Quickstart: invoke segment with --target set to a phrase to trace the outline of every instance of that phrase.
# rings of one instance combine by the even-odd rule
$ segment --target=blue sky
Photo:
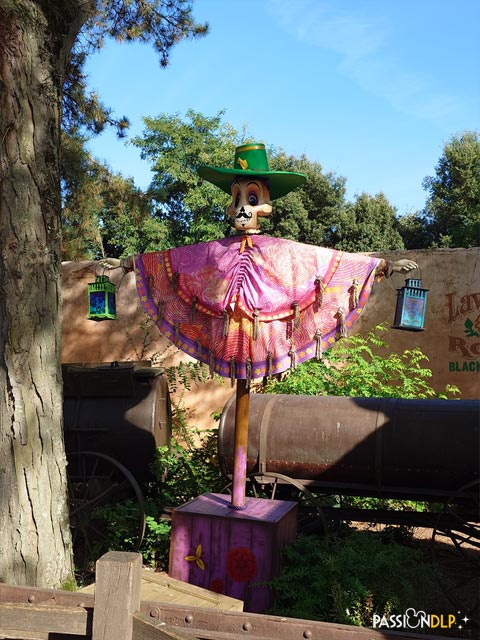
[[[192,10],[197,21],[210,23],[210,33],[203,39],[179,43],[171,52],[169,68],[161,69],[153,47],[109,42],[100,52],[91,56],[87,66],[89,85],[118,116],[126,115],[131,121],[129,138],[143,133],[143,116],[154,117],[163,113],[184,115],[189,107],[211,117],[224,108],[224,120],[240,131],[245,124],[254,139],[282,148],[292,155],[305,154],[310,160],[320,162],[325,172],[331,171],[346,178],[348,199],[364,191],[373,195],[382,191],[401,214],[424,207],[427,193],[422,189],[422,179],[433,174],[447,140],[464,130],[480,130],[480,0],[195,0]],[[88,143],[93,156],[106,161],[113,170],[134,178],[137,185],[145,188],[152,179],[148,164],[140,159],[139,150],[107,132]]]

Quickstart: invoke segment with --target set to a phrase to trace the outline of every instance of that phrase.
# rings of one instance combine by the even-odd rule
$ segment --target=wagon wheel
[[[129,534],[128,550],[137,551],[142,541],[145,529],[145,501],[139,485],[129,470],[113,458],[103,453],[87,451],[69,453],[67,472],[71,531],[76,563],[83,570],[102,553],[106,550],[109,531],[105,516],[101,511],[128,501],[135,505],[132,528]]]
[[[249,488],[254,497],[264,497],[270,499],[281,499],[297,501],[299,505],[297,521],[299,531],[305,533],[313,531],[326,534],[327,530],[327,523],[321,507],[320,501],[303,485],[298,481],[283,474],[272,472],[256,472],[247,475],[247,480],[249,484]],[[230,492],[231,486],[231,482],[223,489]],[[257,479],[262,478],[261,482]]]
[[[467,615],[476,625],[480,625],[480,508],[479,501],[480,481],[476,480],[466,485],[460,489],[449,498],[438,518],[432,534],[433,552],[435,560],[447,576],[442,585],[446,596],[458,610]]]

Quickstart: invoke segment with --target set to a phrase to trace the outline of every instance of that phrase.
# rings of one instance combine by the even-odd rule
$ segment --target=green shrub
[[[453,396],[459,392],[456,386],[447,385],[444,392],[438,393],[427,384],[432,375],[432,371],[422,365],[428,358],[417,348],[406,350],[401,354],[392,352],[388,353],[388,345],[381,339],[380,334],[387,330],[387,322],[375,327],[364,339],[360,334],[340,340],[325,352],[321,360],[311,359],[298,366],[295,370],[287,372],[281,380],[273,379],[268,382],[265,391],[269,393],[308,395],[324,395],[358,397],[394,397],[411,399],[435,397],[444,398]]]
[[[275,603],[269,613],[283,616],[365,626],[371,626],[373,615],[388,615],[400,613],[413,606],[424,611],[441,609],[444,597],[438,586],[440,574],[434,566],[426,562],[424,556],[416,549],[389,541],[380,534],[369,531],[350,531],[345,536],[333,535],[328,537],[310,536],[298,536],[294,544],[286,548],[284,567],[280,576],[271,581],[275,595]]]

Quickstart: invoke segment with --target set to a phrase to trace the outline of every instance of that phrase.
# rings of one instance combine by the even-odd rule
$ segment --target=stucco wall
[[[421,277],[425,288],[429,289],[425,331],[413,332],[390,329],[384,337],[391,349],[399,352],[417,345],[429,358],[428,366],[432,371],[431,385],[437,390],[442,390],[448,382],[461,388],[463,398],[480,398],[480,334],[480,318],[480,248],[467,249],[442,249],[388,253],[381,255],[391,260],[407,257],[414,259],[420,265],[420,272],[414,272],[415,277]],[[163,361],[166,366],[190,359],[170,344],[149,321],[140,306],[136,293],[133,274],[122,275],[119,269],[110,273],[111,280],[117,285],[117,321],[95,322],[88,320],[87,283],[94,281],[93,262],[69,262],[62,265],[63,289],[63,337],[62,362],[85,363],[151,359],[155,362]],[[396,299],[396,289],[404,285],[405,276],[395,274],[389,279],[383,279],[376,284],[363,315],[355,327],[355,332],[365,333],[382,321],[393,322]],[[210,417],[211,412],[221,408],[232,392],[228,381],[223,384],[211,381],[186,393],[185,404],[195,411],[194,423],[203,428],[214,424]],[[464,325],[468,320],[474,325],[473,331]]]
[[[420,275],[424,287],[429,289],[424,332],[413,332],[390,329],[386,338],[392,349],[399,352],[417,345],[429,358],[427,365],[432,371],[431,386],[440,392],[447,384],[456,384],[460,389],[464,399],[480,397],[480,248],[465,249],[443,249],[397,252],[383,255],[388,259],[413,258],[418,264],[421,270],[413,272],[415,278]],[[363,333],[385,319],[393,323],[396,300],[396,288],[403,286],[406,277],[394,273],[390,279],[384,279],[375,286],[357,330]],[[475,335],[465,327],[467,320],[476,325]]]

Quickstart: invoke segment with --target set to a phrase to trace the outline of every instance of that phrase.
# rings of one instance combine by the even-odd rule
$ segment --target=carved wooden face
[[[232,202],[228,207],[227,212],[232,218],[233,225],[236,230],[246,233],[258,233],[260,229],[258,218],[260,216],[268,216],[272,211],[269,189],[266,181],[259,178],[238,177],[231,184]]]

